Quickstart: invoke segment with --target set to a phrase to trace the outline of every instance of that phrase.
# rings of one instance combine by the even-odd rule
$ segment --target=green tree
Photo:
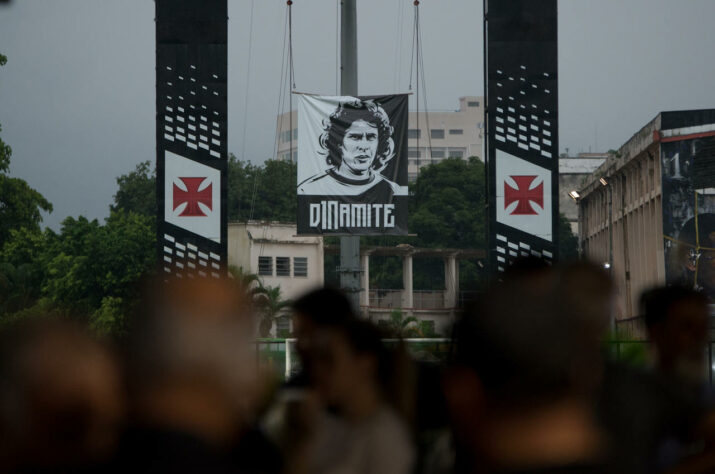
[[[16,229],[27,228],[39,230],[39,224],[42,220],[41,211],[52,212],[52,204],[38,192],[29,186],[27,182],[18,178],[12,178],[7,175],[9,168],[13,149],[0,138],[0,248],[9,237],[12,230]],[[0,66],[6,65],[7,60],[6,56],[0,54]],[[3,130],[0,125],[0,132]]]
[[[246,221],[250,219],[257,220],[269,220],[294,222],[296,218],[297,202],[295,191],[297,176],[297,168],[295,163],[278,160],[268,160],[260,167],[247,162],[238,160],[231,153],[228,164],[228,208],[229,220]]]
[[[280,287],[265,287],[265,291],[256,295],[256,302],[258,309],[260,318],[259,323],[259,333],[260,337],[268,337],[275,321],[280,317],[282,317],[285,309],[290,306],[291,300],[284,300],[281,294]]]
[[[46,264],[47,272],[41,293],[55,304],[72,311],[75,315],[88,317],[101,309],[104,316],[121,305],[123,315],[131,310],[137,298],[139,282],[154,270],[156,256],[153,218],[133,213],[112,213],[103,226],[95,220],[91,221],[83,217],[65,219],[50,259]],[[114,327],[121,327],[121,320]]]
[[[113,198],[113,202],[110,206],[110,212],[133,212],[137,214],[154,217],[157,212],[156,189],[156,177],[155,168],[150,161],[145,161],[136,165],[135,169],[131,172],[120,176],[116,179],[118,187],[117,191]]]
[[[485,248],[486,217],[485,208],[485,185],[484,164],[475,157],[471,157],[467,160],[452,158],[446,159],[437,164],[424,168],[418,176],[411,190],[409,227],[411,232],[417,233],[416,245],[425,247],[464,248]]]
[[[573,234],[570,223],[562,213],[559,216],[558,232],[559,238],[559,259],[565,261],[578,259],[579,257],[578,248],[579,244],[577,236]]]
[[[406,317],[404,313],[400,310],[391,311],[389,319],[380,321],[378,324],[390,334],[395,337],[403,338],[422,337],[419,325],[419,320],[412,316]]]

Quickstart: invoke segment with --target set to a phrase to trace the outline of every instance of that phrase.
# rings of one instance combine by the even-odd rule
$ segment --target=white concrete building
[[[477,156],[483,159],[484,97],[468,96],[459,98],[459,106],[458,110],[420,112],[410,111],[408,119],[408,174],[410,181],[415,179],[421,167],[438,162],[449,157],[466,158],[470,156]],[[299,130],[298,116],[296,110],[279,116],[277,122],[277,159],[297,161]]]
[[[283,299],[296,299],[306,292],[324,285],[324,267],[323,238],[317,237],[297,236],[296,223],[266,222],[250,221],[246,223],[233,222],[228,224],[228,261],[230,265],[242,267],[244,271],[259,275],[265,286],[280,287]]]

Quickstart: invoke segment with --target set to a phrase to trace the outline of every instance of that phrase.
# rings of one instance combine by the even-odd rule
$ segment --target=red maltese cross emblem
[[[514,202],[517,202],[517,206],[511,213],[511,215],[537,215],[538,213],[532,205],[532,201],[543,209],[544,205],[544,198],[543,194],[544,190],[543,182],[534,188],[530,189],[531,184],[538,176],[509,176],[517,185],[516,189],[512,187],[506,182],[504,184],[505,209]]]
[[[205,188],[199,191],[199,187],[203,181],[207,179],[206,177],[180,177],[187,191],[182,190],[175,182],[173,185],[173,210],[176,210],[181,204],[186,203],[187,205],[179,216],[194,217],[201,217],[206,215],[199,206],[199,202],[212,210],[212,182]]]

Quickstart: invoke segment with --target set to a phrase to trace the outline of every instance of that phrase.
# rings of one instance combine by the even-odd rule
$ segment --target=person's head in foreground
[[[293,331],[296,338],[296,349],[300,358],[304,374],[309,381],[311,377],[314,344],[320,329],[343,324],[348,320],[355,318],[348,299],[340,290],[329,288],[321,288],[309,292],[292,303],[293,316]]]
[[[185,433],[202,440],[212,446],[224,446],[233,441],[250,420],[258,389],[257,372],[253,342],[253,315],[244,295],[232,281],[220,279],[186,279],[159,281],[148,287],[130,333],[127,350],[127,368],[129,392],[135,423],[146,427]]]
[[[655,363],[658,370],[664,373],[677,376],[693,382],[703,381],[707,375],[707,363],[705,351],[708,334],[708,318],[709,314],[708,299],[704,293],[683,287],[673,286],[671,287],[660,287],[644,292],[641,298],[641,311],[644,316],[647,330],[654,347]]]
[[[104,462],[112,454],[116,446],[124,410],[119,365],[113,353],[81,328],[70,322],[52,319],[34,319],[13,323],[0,331],[0,472],[25,472],[55,469],[80,469]]]
[[[371,415],[378,411],[385,399],[383,388],[389,375],[390,367],[389,353],[381,341],[382,332],[370,322],[351,318],[340,325],[325,326],[317,331],[313,352],[313,371],[315,387],[322,401],[327,405],[333,407],[348,419],[360,419]]]
[[[453,362],[445,377],[444,386],[457,443],[467,470],[479,465],[488,472],[513,471],[597,463],[602,455],[602,436],[592,416],[592,402],[599,384],[602,370],[601,345],[607,326],[611,295],[611,282],[599,267],[578,263],[562,267],[528,266],[525,270],[513,269],[467,311],[455,327],[455,346]]]

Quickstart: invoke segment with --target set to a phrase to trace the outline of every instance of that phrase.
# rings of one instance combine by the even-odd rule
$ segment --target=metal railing
[[[256,350],[257,356],[262,366],[274,371],[279,378],[287,379],[298,371],[300,367],[298,355],[295,350],[295,338],[265,338],[256,340]],[[406,338],[401,341],[406,344],[408,352],[415,358],[426,362],[439,363],[446,362],[451,349],[451,338]],[[608,356],[613,360],[638,366],[646,365],[649,355],[651,342],[647,340],[617,340],[608,342]],[[715,341],[710,341],[704,349],[704,356],[707,360],[707,379],[711,387],[715,381]],[[386,344],[397,344],[399,339],[385,339]]]
[[[260,364],[264,367],[274,371],[276,375],[284,380],[288,379],[300,369],[299,359],[295,347],[296,338],[264,338],[256,340],[256,354]],[[439,363],[446,361],[451,347],[451,338],[407,338],[401,340],[406,346],[409,353],[415,358],[426,362]],[[400,339],[387,339],[382,340],[389,345],[399,343]]]
[[[374,308],[395,309],[401,309],[404,307],[403,300],[405,291],[400,289],[371,289],[369,292],[369,306]],[[445,309],[445,290],[413,290],[413,304],[411,309]]]

